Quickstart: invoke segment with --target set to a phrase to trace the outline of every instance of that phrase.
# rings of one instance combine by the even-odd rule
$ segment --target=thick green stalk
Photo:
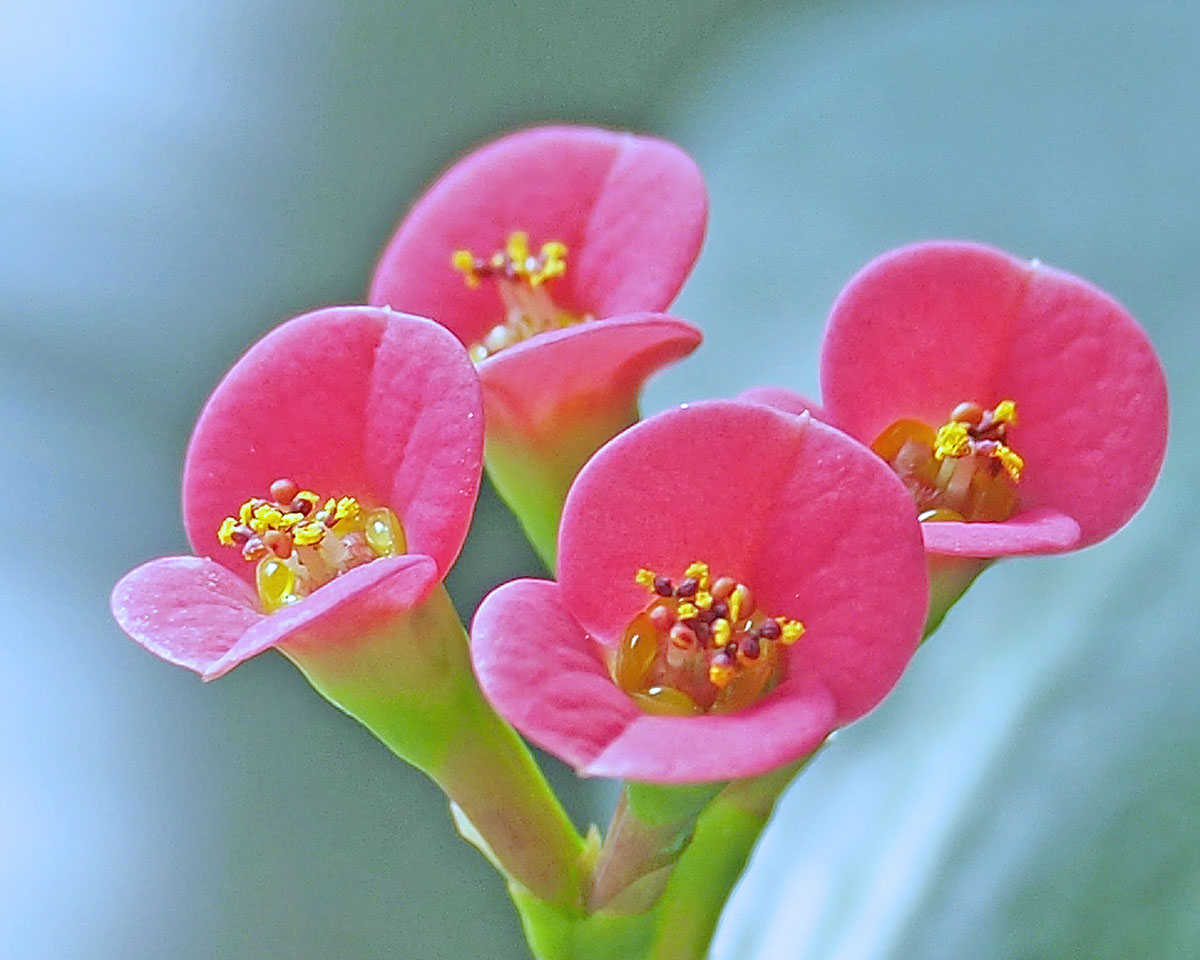
[[[666,786],[629,782],[623,788],[593,872],[587,904],[591,911],[603,909],[623,913],[640,913],[651,908],[657,901],[671,875],[671,870],[691,837],[699,812],[723,787],[722,782],[689,786]]]
[[[658,905],[655,935],[647,960],[701,960],[706,954],[720,914],[782,792],[807,762],[807,758],[758,777],[734,782],[721,791],[700,814],[692,841],[682,853]]]
[[[363,724],[401,758],[420,769],[438,783],[473,828],[498,868],[510,879],[548,903],[576,911],[582,900],[582,841],[523,742],[484,700],[471,670],[466,635],[444,588],[439,584],[422,604],[398,617],[376,633],[344,643],[289,649],[288,654],[320,694]]]

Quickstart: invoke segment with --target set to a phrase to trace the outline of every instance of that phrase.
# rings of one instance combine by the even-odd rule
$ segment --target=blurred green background
[[[213,384],[241,351],[281,319],[317,305],[360,300],[376,253],[409,200],[453,156],[497,131],[547,119],[652,130],[680,142],[704,167],[712,194],[710,241],[676,311],[705,327],[705,347],[650,386],[647,410],[770,381],[815,393],[815,352],[825,312],[842,282],[889,245],[940,235],[981,239],[1083,274],[1113,292],[1144,322],[1168,366],[1175,434],[1162,482],[1143,512],[1112,541],[1070,558],[1006,562],[986,574],[880,710],[840,736],[785,798],[719,930],[713,957],[821,960],[1200,957],[1200,550],[1194,413],[1200,413],[1195,321],[1200,311],[1200,4],[1088,2],[640,3],[320,3],[315,0],[197,0],[189,4],[10,0],[0,11],[0,419],[13,548],[0,556],[0,956],[52,960],[527,957],[501,885],[477,854],[454,836],[438,793],[317,698],[282,657],[267,654],[209,687],[143,653],[109,622],[106,594],[118,575],[147,557],[186,550],[178,513],[178,473],[191,422]],[[538,569],[513,523],[488,495],[451,588],[465,616],[497,581]],[[580,783],[553,762],[550,770],[580,822],[605,817],[611,786]]]

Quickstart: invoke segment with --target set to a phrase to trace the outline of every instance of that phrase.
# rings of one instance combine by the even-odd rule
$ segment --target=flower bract
[[[470,523],[481,472],[482,414],[477,378],[459,343],[433,322],[375,307],[324,309],[286,322],[253,347],[229,372],[206,404],[189,445],[183,477],[183,515],[195,556],[159,558],[134,570],[116,585],[112,610],[123,629],[153,653],[212,678],[273,645],[288,651],[347,642],[420,605],[440,582],[458,554]]]
[[[371,284],[370,301],[434,317],[458,337],[476,360],[483,387],[488,429],[487,464],[493,480],[544,557],[552,559],[559,512],[568,487],[579,467],[602,443],[637,419],[638,394],[652,372],[694,350],[701,336],[691,324],[660,313],[675,297],[698,253],[705,227],[708,200],[696,164],[675,146],[653,138],[593,128],[560,126],[535,128],[512,134],[479,148],[448,169],[414,205],[383,252]]]
[[[822,417],[871,447],[892,466],[913,495],[930,554],[974,558],[1057,552],[1088,546],[1121,528],[1143,503],[1157,477],[1166,448],[1167,394],[1162,367],[1142,328],[1115,299],[1077,276],[976,243],[931,241],[893,250],[871,262],[851,280],[832,307],[821,356]],[[806,401],[762,394],[766,403],[792,410]]]
[[[474,665],[486,696],[517,729],[585,774],[663,783],[702,782],[755,775],[807,754],[833,729],[865,713],[891,688],[919,641],[928,603],[928,583],[919,527],[903,486],[878,458],[838,431],[807,417],[794,417],[754,404],[716,400],[662,413],[632,428],[603,447],[580,473],[568,496],[560,534],[558,581],[520,580],[501,586],[483,601],[472,627]]]

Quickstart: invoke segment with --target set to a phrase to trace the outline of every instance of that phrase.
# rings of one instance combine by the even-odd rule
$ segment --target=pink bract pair
[[[1006,443],[1023,461],[1017,488],[1018,508],[1012,517],[994,522],[939,521],[921,524],[927,550],[933,555],[985,558],[1009,555],[1054,553],[1086,547],[1116,532],[1141,507],[1156,479],[1166,450],[1168,394],[1161,365],[1143,330],[1121,305],[1087,281],[1060,270],[971,242],[929,242],[896,249],[872,261],[849,282],[832,308],[821,352],[822,405],[780,388],[759,388],[742,395],[795,413],[805,410],[870,445],[897,421],[942,425],[964,401],[987,408],[1010,400],[1016,421],[1006,425]]]

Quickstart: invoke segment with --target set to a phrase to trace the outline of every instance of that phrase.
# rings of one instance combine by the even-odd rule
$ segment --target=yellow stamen
[[[225,517],[216,533],[221,544],[240,547],[243,559],[257,563],[255,577],[264,610],[268,613],[300,599],[334,578],[376,558],[403,554],[407,548],[405,533],[397,516],[386,506],[366,512],[355,497],[321,498],[312,490],[300,490],[295,482],[284,478],[271,483],[270,498],[252,497],[241,504],[236,517]]]
[[[951,421],[938,429],[935,440],[934,455],[939,462],[949,458],[955,458],[963,456],[969,453],[971,448],[968,424],[958,421]]]
[[[614,681],[648,713],[670,708],[672,712],[714,713],[741,709],[755,703],[777,686],[786,674],[788,657],[784,648],[805,632],[802,622],[784,617],[772,618],[759,611],[749,586],[725,575],[714,579],[708,563],[691,562],[677,581],[645,568],[637,569],[634,580],[652,595],[647,606],[632,620],[609,663]],[[730,610],[716,610],[719,601]]]
[[[754,611],[751,605],[752,597],[748,588],[743,584],[739,583],[727,601],[730,613],[730,619],[735,622],[739,621]]]
[[[797,620],[786,618],[776,618],[781,630],[780,642],[785,645],[790,645],[794,643],[804,634],[805,630],[804,624]]]
[[[993,421],[997,423],[1009,423],[1013,424],[1017,423],[1015,402],[1009,399],[1000,401],[993,411]]]
[[[714,662],[709,666],[708,675],[709,681],[719,690],[725,688],[733,678],[735,671],[735,667],[731,664],[720,662]]]
[[[1014,482],[1019,482],[1024,465],[1023,459],[1009,447],[1003,444],[999,444],[991,455],[1000,462],[1002,466]]]
[[[307,546],[319,543],[324,536],[327,528],[322,523],[315,521],[308,521],[295,527],[292,532],[297,546]]]
[[[707,563],[699,561],[695,561],[687,567],[684,574],[685,578],[693,578],[697,580],[700,589],[707,590],[710,584],[710,569]]]
[[[452,254],[451,263],[454,269],[464,274],[464,281],[468,287],[473,289],[479,286],[480,281],[475,266],[475,258],[469,250],[459,249]]]

